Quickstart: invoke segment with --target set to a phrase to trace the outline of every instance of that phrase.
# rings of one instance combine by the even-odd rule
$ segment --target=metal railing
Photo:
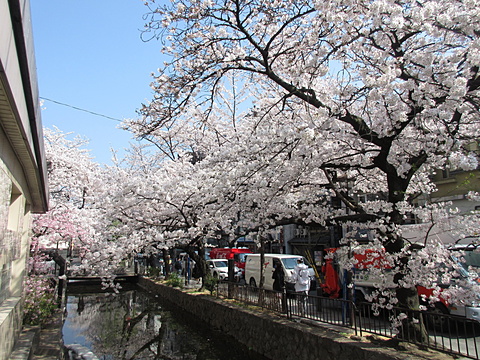
[[[374,312],[370,303],[362,303],[357,305],[350,300],[334,299],[311,295],[300,295],[261,289],[237,283],[218,282],[217,295],[227,297],[244,303],[261,307],[284,315],[290,318],[303,318],[334,325],[348,327],[361,336],[365,333],[375,334],[390,338],[397,337],[401,340],[452,354],[456,354],[474,359],[480,359],[480,326],[478,322],[461,317],[431,312],[415,311],[396,308]]]
[[[238,283],[218,282],[217,295],[226,297],[240,301],[244,303],[257,306],[283,314],[291,318],[296,317],[300,317],[336,325],[351,327],[356,330],[355,321],[355,306],[350,300],[333,299],[316,296],[295,294],[262,289],[245,285],[239,285]]]
[[[357,326],[361,336],[363,332],[378,334],[387,337],[393,337],[395,336],[404,341],[434,349],[475,359],[480,358],[480,325],[478,322],[462,317],[426,311],[410,310],[395,307],[388,311],[382,310],[377,313],[372,310],[371,304],[367,303],[358,304],[357,311]],[[421,336],[424,334],[428,336]]]
[[[243,302],[243,303],[257,306],[280,313],[286,314],[286,303],[284,299],[284,294],[274,291],[272,291],[246,285],[240,285],[237,283],[219,282],[217,286],[217,295],[223,296]]]

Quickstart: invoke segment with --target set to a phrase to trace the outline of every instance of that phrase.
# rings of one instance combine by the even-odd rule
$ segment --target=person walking
[[[278,259],[274,259],[274,270],[272,276],[273,281],[274,279],[273,286],[273,290],[281,292],[283,292],[283,291],[285,287],[284,272],[279,260]]]
[[[276,305],[281,309],[282,313],[286,313],[286,298],[284,297],[285,285],[285,279],[284,270],[282,265],[279,259],[274,259],[273,265],[274,269],[272,276],[273,281],[274,279],[273,286],[273,290],[278,292],[275,297]]]
[[[297,260],[297,264],[294,269],[293,276],[292,275],[295,285],[295,292],[297,296],[297,303],[299,307],[301,317],[304,316],[306,312],[306,301],[307,297],[310,287],[310,282],[311,282],[308,269],[308,265],[304,264],[303,258],[299,257]]]
[[[195,261],[192,273],[193,278],[195,279],[197,283],[200,283],[201,277],[202,275],[200,267]]]
[[[181,275],[182,273],[182,263],[179,257],[177,257],[175,262],[174,265],[175,270],[178,275]]]

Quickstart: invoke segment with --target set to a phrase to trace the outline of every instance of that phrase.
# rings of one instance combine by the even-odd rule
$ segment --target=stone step
[[[15,345],[14,350],[10,355],[9,360],[27,360],[31,358],[33,351],[33,345],[36,341],[39,335],[40,329],[39,327],[31,327],[23,330],[20,335]]]

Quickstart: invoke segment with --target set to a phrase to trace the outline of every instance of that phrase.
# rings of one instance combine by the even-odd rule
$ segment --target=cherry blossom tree
[[[54,259],[60,267],[58,275],[64,275],[66,259],[62,258],[56,251],[65,249],[70,256],[74,248],[84,255],[94,238],[94,226],[96,217],[98,213],[95,209],[95,188],[102,184],[99,175],[99,166],[94,163],[88,153],[84,148],[86,142],[78,137],[72,140],[68,139],[69,135],[56,128],[52,129],[44,129],[46,154],[50,196],[50,209],[44,214],[33,214],[32,239],[30,248],[29,269],[29,276],[25,282],[26,307],[24,316],[26,323],[41,324],[48,320],[57,307],[57,300],[55,294],[55,284],[52,278],[44,276],[54,273],[50,260]]]
[[[50,207],[48,213],[35,215],[33,221],[33,244],[37,244],[33,249],[36,253],[41,249],[58,249],[67,250],[70,257],[74,248],[82,257],[88,251],[95,240],[96,230],[96,225],[101,217],[99,206],[98,192],[103,186],[103,177],[101,167],[95,163],[85,147],[88,143],[85,139],[78,137],[71,138],[71,134],[64,133],[57,128],[51,129],[46,128],[44,132],[50,195]]]
[[[111,242],[111,246],[116,246],[121,253],[130,254],[138,253],[151,254],[162,252],[168,269],[169,257],[169,250],[176,248],[183,248],[199,266],[203,266],[205,274],[204,239],[205,232],[197,227],[198,216],[201,212],[201,192],[192,191],[192,173],[193,167],[186,157],[174,162],[175,168],[166,164],[163,152],[152,152],[144,145],[132,147],[123,163],[115,166],[115,170],[108,173],[113,177],[108,181],[113,184],[121,184],[121,186],[106,186],[107,192],[104,196],[105,219],[112,219],[112,224],[105,226],[104,237],[116,240]],[[97,256],[102,256],[103,252],[99,251]]]
[[[393,297],[403,308],[419,308],[415,275],[426,261],[415,262],[422,246],[410,243],[402,235],[402,224],[409,213],[434,221],[444,218],[445,211],[417,201],[420,197],[436,190],[428,175],[441,168],[476,169],[478,156],[468,148],[479,136],[479,34],[476,28],[480,16],[477,1],[344,1],[227,1],[173,0],[170,5],[158,5],[153,1],[145,1],[151,10],[143,35],[162,40],[164,52],[171,57],[155,76],[152,87],[155,92],[153,100],[142,108],[142,119],[127,122],[125,126],[141,138],[154,139],[171,150],[171,158],[203,154],[191,177],[203,199],[203,212],[196,228],[220,228],[224,231],[240,226],[251,229],[269,228],[288,220],[325,225],[342,224],[347,228],[368,228],[374,233],[375,247],[385,249],[395,273],[392,286],[397,290]],[[220,119],[224,92],[238,87],[250,92],[241,117]],[[332,207],[331,198],[341,199],[342,207]],[[358,201],[361,195],[374,195],[366,201]],[[233,73],[236,83],[234,88],[230,84]],[[211,193],[216,199],[205,203]]]

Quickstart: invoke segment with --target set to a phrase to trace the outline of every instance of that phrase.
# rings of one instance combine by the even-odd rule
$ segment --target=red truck
[[[246,254],[250,254],[253,252],[247,248],[212,248],[209,255],[211,259],[233,259],[235,264],[240,270],[242,274],[242,279],[245,274],[245,262]]]
[[[375,268],[384,269],[383,273],[388,276],[393,277],[393,275],[390,271],[390,267],[385,260],[381,251],[368,249],[363,249],[363,251],[353,252],[356,265],[353,272],[353,276],[352,280],[355,285],[355,296],[357,300],[362,301],[375,290],[375,283],[379,283],[379,279],[369,271],[369,268]],[[321,275],[323,279],[320,286],[324,295],[331,298],[339,298],[344,287],[344,278],[346,274],[346,269],[340,268],[337,256],[337,248],[326,249],[326,253],[331,254],[326,259],[321,271]],[[480,302],[464,305],[450,303],[439,295],[439,300],[434,307],[429,307],[429,311],[466,317],[480,322]],[[433,289],[429,289],[422,286],[417,286],[418,296],[429,298],[433,293]],[[458,270],[465,278],[469,278],[469,274],[464,270],[460,268]],[[479,277],[475,280],[478,281]]]

